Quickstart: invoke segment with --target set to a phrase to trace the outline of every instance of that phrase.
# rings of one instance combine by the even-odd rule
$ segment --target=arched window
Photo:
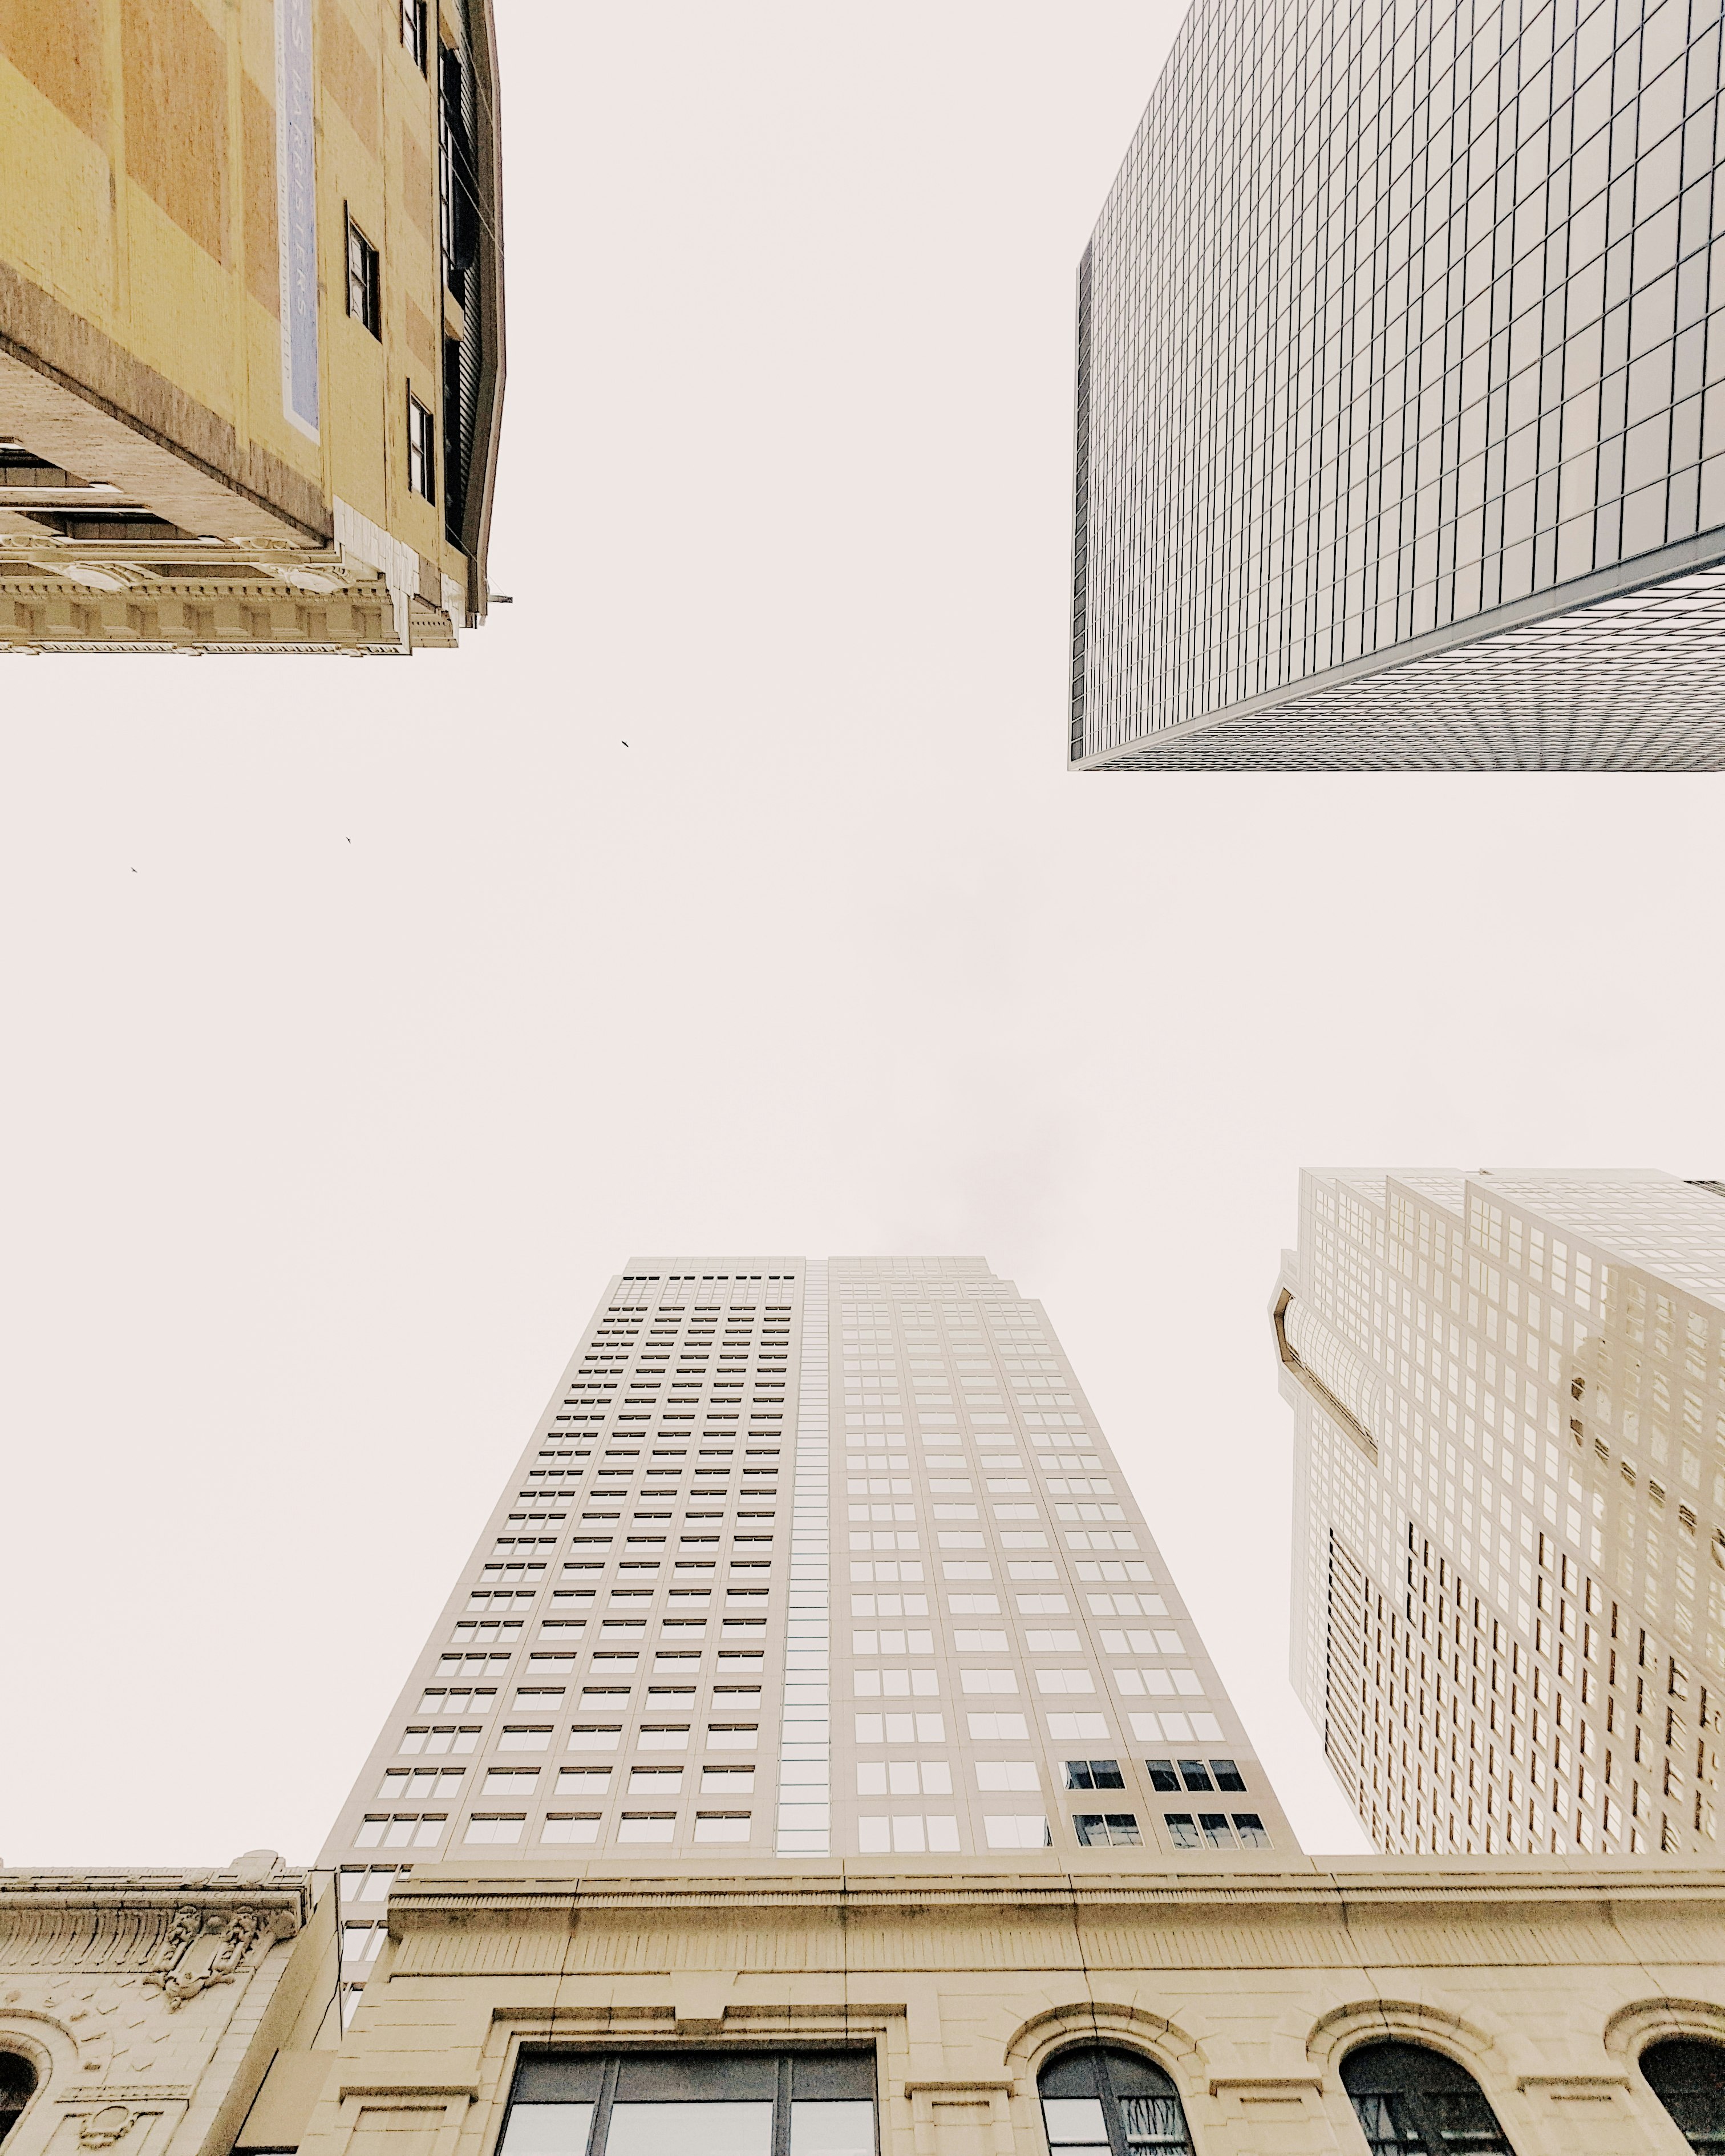
[[[1513,2152],[1482,2092],[1467,2070],[1443,2055],[1420,2045],[1387,2040],[1367,2045],[1350,2052],[1342,2063],[1341,2076],[1373,2156],[1513,2156]]]
[[[1640,2069],[1693,2151],[1725,2153],[1725,2048],[1702,2039],[1671,2038],[1650,2046],[1640,2056]]]
[[[28,2059],[15,2052],[0,2050],[0,2140],[3,2140],[33,2094],[37,2082],[36,2071]]]
[[[1150,2061],[1123,2050],[1089,2047],[1063,2052],[1043,2070],[1038,2083],[1050,2156],[1192,2156],[1192,2146],[1178,2094],[1168,2076]]]

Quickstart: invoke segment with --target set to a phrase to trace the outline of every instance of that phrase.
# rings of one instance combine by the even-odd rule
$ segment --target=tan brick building
[[[496,67],[488,0],[0,0],[0,651],[399,652],[452,642],[487,613],[486,555],[504,374]]]

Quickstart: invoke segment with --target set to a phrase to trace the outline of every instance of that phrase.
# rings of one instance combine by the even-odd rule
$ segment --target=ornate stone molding
[[[240,1872],[127,1874],[0,1873],[0,1974],[69,1972],[139,1974],[172,2000],[181,1995],[176,1978],[192,1956],[192,1969],[208,1983],[231,1981],[249,1953],[264,1936],[285,1940],[296,1936],[310,1916],[311,1890],[308,1875],[275,1868],[267,1882],[254,1876],[261,1866],[254,1864]],[[213,1933],[218,1942],[203,1964],[199,1942]]]

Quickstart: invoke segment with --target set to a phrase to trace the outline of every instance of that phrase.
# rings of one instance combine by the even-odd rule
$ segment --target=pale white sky
[[[1086,778],[1062,774],[1073,267],[1178,16],[1155,5],[590,5],[503,0],[511,365],[494,569],[518,602],[455,654],[389,662],[13,660],[0,695],[4,1553],[0,1575],[8,1691],[0,1854],[10,1864],[204,1864],[259,1844],[311,1856],[607,1276],[632,1250],[979,1251],[1049,1306],[1307,1845],[1363,1845],[1286,1681],[1289,1434],[1264,1314],[1303,1160],[1644,1165],[1719,1173],[1718,786],[1707,778]]]

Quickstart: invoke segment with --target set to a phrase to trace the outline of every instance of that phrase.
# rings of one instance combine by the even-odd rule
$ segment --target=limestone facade
[[[1035,2092],[1042,2065],[1075,2041],[1116,2043],[1154,2061],[1177,2086],[1197,2156],[1358,2156],[1363,2144],[1337,2069],[1361,2042],[1397,2035],[1447,2054],[1474,2074],[1518,2156],[1677,2156],[1686,2145],[1637,2069],[1638,2053],[1655,2038],[1681,2033],[1725,2040],[1725,1973],[1718,1963],[1725,1873],[1652,1861],[1367,1860],[1348,1867],[1207,1859],[1179,1871],[1125,1869],[1096,1856],[1024,1861],[1011,1871],[911,1860],[872,1868],[853,1861],[731,1876],[719,1864],[422,1865],[391,1897],[388,1944],[297,2140],[305,2156],[491,2156],[521,2047],[547,2043],[584,2049],[871,2046],[876,2061],[882,2156],[1040,2156],[1046,2146]]]
[[[35,2087],[6,2135],[7,2156],[75,2156],[111,2148],[120,2156],[226,2156],[275,2054],[285,2046],[314,2044],[334,1968],[329,1913],[314,1914],[311,1877],[260,1851],[220,1871],[0,1872],[0,2050],[27,2061]]]

